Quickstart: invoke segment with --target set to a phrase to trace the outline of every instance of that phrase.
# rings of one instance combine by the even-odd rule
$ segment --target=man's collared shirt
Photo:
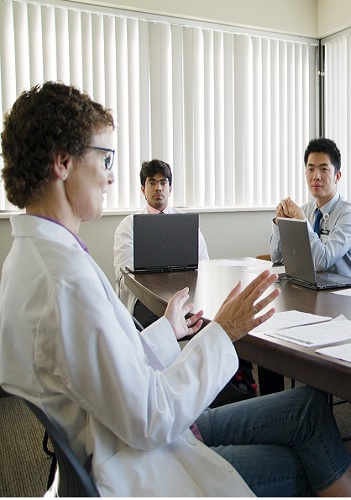
[[[351,276],[351,203],[342,199],[339,193],[336,193],[334,197],[321,208],[323,215],[320,225],[320,237],[313,231],[313,227],[315,216],[316,202],[314,200],[306,204],[301,207],[305,214],[308,222],[308,227],[315,270],[318,272],[327,271],[347,276]],[[283,263],[283,260],[278,226],[272,222],[272,232],[270,240],[270,255],[274,263]]]
[[[151,214],[159,214],[160,212],[160,210],[154,208],[148,204],[147,207],[147,212]],[[161,211],[165,214],[169,214],[170,212],[170,206],[168,205]]]

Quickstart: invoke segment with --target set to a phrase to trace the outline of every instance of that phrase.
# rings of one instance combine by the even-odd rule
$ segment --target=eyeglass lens
[[[113,164],[114,157],[114,153],[115,152],[111,151],[105,155],[104,159],[105,165],[105,169],[110,170],[112,168]]]
[[[90,146],[91,149],[94,149],[99,151],[103,151],[107,152],[104,156],[103,158],[105,167],[105,169],[109,170],[111,169],[113,165],[114,159],[115,150],[94,146]]]

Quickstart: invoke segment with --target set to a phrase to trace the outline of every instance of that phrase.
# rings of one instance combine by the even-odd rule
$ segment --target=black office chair
[[[48,487],[50,486],[53,478],[54,472],[57,465],[59,472],[58,497],[97,497],[99,496],[89,475],[89,471],[91,466],[92,455],[90,456],[86,465],[82,465],[72,450],[66,438],[63,434],[59,427],[49,420],[45,413],[39,408],[26,400],[22,399],[25,403],[41,423],[44,427],[51,441],[54,451],[52,464],[48,482]]]
[[[144,328],[138,320],[133,316],[132,316],[134,323],[134,324],[138,331],[140,331],[140,332],[144,330]]]

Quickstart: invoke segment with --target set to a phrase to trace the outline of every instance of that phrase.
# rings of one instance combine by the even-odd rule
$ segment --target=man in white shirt
[[[116,290],[120,299],[139,323],[145,328],[159,318],[133,295],[123,283],[124,270],[125,266],[132,267],[133,263],[133,215],[129,215],[122,220],[116,230],[114,240],[114,263],[117,283]],[[143,162],[140,173],[141,190],[147,203],[143,213],[157,214],[180,213],[177,209],[170,207],[169,200],[172,190],[172,172],[169,164],[156,158],[148,162]],[[211,405],[216,406],[256,396],[257,386],[253,376],[253,367],[249,361],[239,359],[239,370]],[[208,260],[209,258],[206,242],[199,229],[199,260]]]
[[[116,230],[114,238],[114,262],[117,286],[116,290],[120,299],[137,320],[145,327],[152,323],[157,317],[131,294],[129,290],[123,285],[123,270],[126,266],[133,267],[133,213],[123,219]],[[179,213],[180,211],[170,206],[169,201],[172,190],[172,172],[169,164],[161,160],[154,159],[148,162],[143,162],[140,173],[141,190],[147,203],[143,213],[156,214],[160,214]],[[199,231],[199,260],[208,260],[209,258],[206,242],[200,230]]]

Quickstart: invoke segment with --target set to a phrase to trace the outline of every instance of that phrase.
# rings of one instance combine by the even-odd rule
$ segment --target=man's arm
[[[199,260],[208,260],[209,258],[209,256],[206,242],[202,233],[200,229],[199,230]]]

